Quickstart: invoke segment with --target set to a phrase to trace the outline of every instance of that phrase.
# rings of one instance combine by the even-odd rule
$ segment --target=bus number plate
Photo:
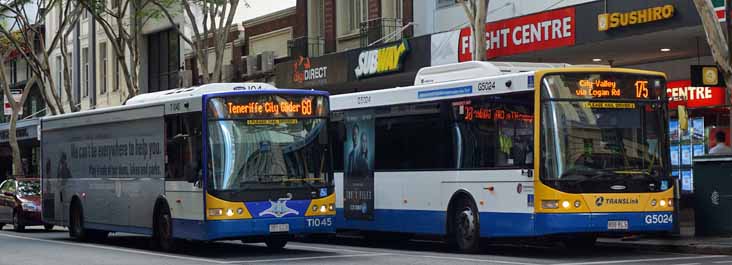
[[[270,223],[269,228],[270,233],[287,232],[289,232],[289,224],[271,224]]]
[[[608,221],[608,230],[627,230],[628,228],[628,221],[626,220],[621,220],[619,221]]]

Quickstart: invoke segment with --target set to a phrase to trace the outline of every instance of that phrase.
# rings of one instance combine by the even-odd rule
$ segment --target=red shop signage
[[[494,22],[486,23],[486,50],[487,58],[491,58],[547,49],[575,45],[575,7],[562,9]],[[467,27],[460,30],[458,48],[458,62],[468,61],[472,59],[471,47],[472,47],[471,29]]]
[[[691,80],[682,80],[678,81],[669,81],[667,84],[667,96],[670,98],[669,107],[674,108],[679,105],[683,104],[683,100],[680,98],[686,98],[686,107],[691,108],[716,106],[725,105],[725,90],[721,87],[691,87]]]

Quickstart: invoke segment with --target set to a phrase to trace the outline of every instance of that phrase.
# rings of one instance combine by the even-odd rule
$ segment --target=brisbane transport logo
[[[299,212],[291,208],[287,207],[287,202],[292,199],[292,194],[288,193],[286,198],[280,198],[276,201],[268,201],[271,203],[271,207],[259,213],[259,216],[271,215],[277,218],[283,217],[289,214],[294,214],[298,216]]]

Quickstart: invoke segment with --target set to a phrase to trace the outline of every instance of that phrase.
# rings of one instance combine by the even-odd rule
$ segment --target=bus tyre
[[[265,239],[265,243],[269,249],[274,251],[278,251],[284,248],[288,241],[288,237],[282,236],[270,236],[266,238]]]
[[[44,226],[44,230],[47,231],[52,231],[54,227],[54,225],[50,224],[45,224]]]
[[[479,251],[480,231],[477,206],[470,199],[461,199],[455,204],[452,225],[453,238],[450,240],[453,246],[460,252],[473,253]]]
[[[84,229],[83,210],[81,206],[80,206],[78,202],[72,202],[70,218],[69,229],[69,234],[72,239],[79,241],[88,241],[89,239],[87,235],[87,231]]]
[[[18,211],[14,211],[13,214],[12,220],[15,232],[22,232],[25,230],[25,226],[21,224]]]
[[[170,211],[167,205],[160,205],[160,206],[155,219],[155,229],[153,238],[157,247],[166,252],[174,252],[177,248],[178,242],[173,236],[173,230],[172,219]]]
[[[7,224],[3,223],[0,223],[0,230],[4,229],[2,228]]]

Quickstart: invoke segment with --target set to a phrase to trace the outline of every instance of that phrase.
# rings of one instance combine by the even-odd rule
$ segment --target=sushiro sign
[[[405,56],[409,50],[409,46],[407,40],[403,40],[402,42],[375,49],[361,51],[358,56],[358,64],[354,70],[355,75],[357,79],[393,72],[401,71]]]
[[[509,19],[486,23],[486,54],[488,59],[504,56],[575,45],[576,25],[575,7],[570,7]],[[431,52],[432,65],[436,65],[468,61],[472,59],[472,51],[473,41],[471,28],[467,27],[460,30],[452,31],[432,35]]]
[[[598,15],[598,31],[607,31],[615,28],[629,26],[663,20],[670,19],[674,14],[674,6],[669,4],[670,5],[659,6],[626,12],[604,13]]]

